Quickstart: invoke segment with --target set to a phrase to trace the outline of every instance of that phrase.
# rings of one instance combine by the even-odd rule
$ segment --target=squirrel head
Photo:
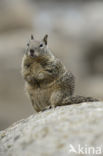
[[[31,38],[28,44],[27,45],[26,55],[32,57],[32,58],[36,58],[43,55],[47,52],[47,40],[48,36],[47,33],[41,41],[39,41],[35,40],[34,36],[32,35],[31,34]]]

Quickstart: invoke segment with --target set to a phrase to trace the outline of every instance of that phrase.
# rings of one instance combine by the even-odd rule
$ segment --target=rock
[[[94,151],[94,155],[96,155],[96,151],[97,152],[102,155],[103,149],[102,145],[103,139],[103,125],[102,121],[103,115],[103,102],[95,102],[91,103],[84,103],[76,105],[76,104],[68,106],[56,107],[58,108],[48,110],[40,113],[31,115],[29,118],[25,119],[13,124],[13,125],[5,130],[0,132],[0,156],[15,156],[23,156],[21,155],[30,156],[35,156],[33,155],[40,156],[69,156],[67,155],[73,156],[79,152],[80,152],[78,148],[83,147],[82,155],[84,151],[88,153],[85,154],[89,155],[88,152],[92,152],[89,154],[92,155]],[[69,151],[73,145],[73,149],[75,147],[76,153],[71,152],[70,154]],[[89,147],[93,147],[91,151],[89,151]]]

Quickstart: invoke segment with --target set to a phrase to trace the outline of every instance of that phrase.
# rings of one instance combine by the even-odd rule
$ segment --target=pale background
[[[49,40],[48,42],[49,46],[55,54],[57,56],[63,61],[67,68],[71,70],[76,77],[76,93],[87,96],[94,96],[103,100],[103,1],[95,1],[91,0],[87,1],[83,0],[66,1],[62,0],[53,1],[45,0],[27,0],[0,0],[0,130],[7,128],[11,124],[16,121],[26,117],[33,113],[33,109],[28,99],[25,94],[24,89],[24,81],[21,75],[21,62],[27,43],[30,38],[30,34],[33,33],[36,39],[41,39],[45,34],[49,34]]]

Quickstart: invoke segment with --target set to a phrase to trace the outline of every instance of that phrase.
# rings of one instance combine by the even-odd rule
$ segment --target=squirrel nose
[[[33,55],[34,53],[34,49],[30,49],[30,54]]]

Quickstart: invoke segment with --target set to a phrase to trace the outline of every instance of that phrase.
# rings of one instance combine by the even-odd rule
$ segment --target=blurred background
[[[79,94],[87,96],[94,96],[103,100],[103,36],[103,1],[87,0],[73,0],[69,1],[65,0],[26,0],[0,0],[0,130],[7,128],[11,124],[16,121],[26,117],[33,113],[32,106],[27,97],[24,91],[24,81],[21,75],[21,63],[22,59],[27,43],[30,38],[31,33],[34,33],[35,38],[40,39],[46,34],[50,35],[49,36],[49,46],[57,57],[58,57],[63,61],[67,68],[71,70],[76,78],[76,94]]]

